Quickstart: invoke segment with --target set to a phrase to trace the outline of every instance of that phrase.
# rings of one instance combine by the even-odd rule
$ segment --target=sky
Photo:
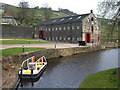
[[[30,7],[40,6],[39,7],[45,6],[45,3],[47,3],[49,7],[50,7],[54,10],[58,10],[58,8],[66,9],[70,9],[69,10],[74,12],[78,14],[82,14],[89,13],[91,9],[92,11],[93,9],[93,13],[96,14],[97,12],[96,8],[97,10],[97,5],[99,1],[102,1],[100,0],[0,0],[0,3],[4,3],[16,6],[18,6],[19,2],[24,1],[28,2]]]

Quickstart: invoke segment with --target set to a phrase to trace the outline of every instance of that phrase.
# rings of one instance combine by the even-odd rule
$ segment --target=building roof
[[[80,21],[84,18],[90,14],[90,13],[86,14],[83,14],[75,16],[72,16],[59,18],[46,20],[38,22],[37,26],[38,25],[46,25],[59,24],[71,22],[75,22]]]

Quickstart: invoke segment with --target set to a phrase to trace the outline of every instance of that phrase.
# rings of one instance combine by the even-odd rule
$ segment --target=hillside
[[[22,21],[20,21],[22,16],[23,18],[24,20],[22,24],[25,25],[32,25],[33,26],[37,24],[37,22],[38,22],[45,19],[45,15],[44,12],[50,12],[50,17],[48,17],[48,19],[57,18],[71,16],[76,15],[78,14],[72,13],[72,12],[68,10],[67,12],[63,11],[65,12],[61,11],[54,11],[51,9],[39,8],[41,9],[29,8],[23,8],[25,9],[18,7],[6,4],[2,4],[2,6],[4,9],[3,17],[5,15],[10,15],[15,17],[19,23]],[[24,18],[22,15],[21,17],[21,13],[19,12],[23,12],[24,14]]]

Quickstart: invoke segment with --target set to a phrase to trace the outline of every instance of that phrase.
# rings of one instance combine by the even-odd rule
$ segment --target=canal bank
[[[57,49],[49,49],[39,50],[35,51],[22,54],[11,56],[11,59],[13,62],[21,64],[21,62],[29,57],[33,56],[33,54],[36,58],[36,59],[42,56],[44,56],[48,59],[56,58],[60,57],[69,56],[77,54],[89,52],[98,51],[106,48],[102,46],[95,46],[93,47],[81,47],[71,48]],[[19,81],[20,80],[16,79],[14,85],[13,83],[12,87],[17,87]]]

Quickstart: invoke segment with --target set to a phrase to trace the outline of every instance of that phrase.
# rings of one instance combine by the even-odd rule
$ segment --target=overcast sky
[[[44,3],[47,3],[49,6],[50,7],[54,10],[58,10],[58,8],[69,9],[69,10],[74,12],[78,14],[82,14],[89,13],[92,8],[94,14],[98,13],[97,12],[96,8],[97,10],[97,3],[102,0],[0,0],[0,3],[4,3],[9,4],[16,6],[18,6],[18,5],[20,1],[24,1],[28,2],[30,7],[34,7],[37,6],[42,7]]]

